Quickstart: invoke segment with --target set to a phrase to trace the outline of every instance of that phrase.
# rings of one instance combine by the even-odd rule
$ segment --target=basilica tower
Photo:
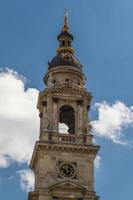
[[[88,115],[90,104],[92,98],[91,93],[86,90],[85,83],[86,78],[82,70],[82,66],[74,54],[74,50],[72,47],[73,35],[70,33],[68,25],[67,13],[65,11],[63,28],[57,38],[59,42],[59,46],[57,49],[57,54],[48,64],[48,70],[44,77],[44,83],[46,84],[46,88],[39,93],[37,108],[39,109],[40,117],[40,133],[39,140],[36,142],[30,165],[30,168],[34,171],[35,177],[35,186],[34,191],[29,193],[29,200],[54,200],[52,199],[61,200],[98,200],[99,198],[96,194],[94,188],[94,160],[98,152],[99,146],[93,144],[92,138],[90,121]]]

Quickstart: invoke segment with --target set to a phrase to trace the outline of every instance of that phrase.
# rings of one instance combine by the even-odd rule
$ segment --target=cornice
[[[84,88],[82,88],[74,84],[70,85],[67,82],[66,84],[58,85],[55,86],[51,88],[47,88],[43,91],[40,92],[38,98],[37,108],[40,108],[40,106],[42,102],[47,96],[47,95],[56,96],[59,98],[63,99],[65,98],[69,98],[70,95],[71,100],[81,100],[81,98],[85,97],[87,98],[89,103],[91,102],[92,96],[90,92],[86,92],[88,91]]]
[[[89,145],[84,145],[75,143],[71,144],[58,142],[53,142],[41,141],[37,141],[35,145],[31,161],[30,166],[31,169],[34,169],[37,162],[37,161],[39,154],[40,151],[44,150],[48,152],[52,151],[55,152],[68,152],[68,153],[72,152],[78,154],[84,154],[84,155],[86,154],[91,155],[95,158],[100,147],[99,145],[93,145],[95,144]]]

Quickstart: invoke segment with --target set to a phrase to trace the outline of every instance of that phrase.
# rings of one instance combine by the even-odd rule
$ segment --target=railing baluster
[[[59,137],[59,141],[68,142],[75,142],[75,135],[70,134],[72,135],[68,134],[60,134]]]

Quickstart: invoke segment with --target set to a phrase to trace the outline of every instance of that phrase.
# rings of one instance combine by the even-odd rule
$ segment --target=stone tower
[[[88,115],[91,99],[92,98],[91,93],[86,90],[85,83],[85,77],[82,70],[82,66],[78,60],[74,55],[74,51],[71,45],[73,37],[69,30],[67,17],[67,13],[65,11],[63,28],[57,38],[59,42],[59,46],[57,49],[57,55],[48,64],[48,70],[44,78],[44,82],[46,85],[45,89],[39,93],[37,108],[38,107],[40,115],[40,136],[38,141],[36,142],[30,165],[30,168],[34,171],[35,177],[35,186],[34,191],[29,193],[29,200],[97,200],[99,199],[94,190],[94,160],[98,152],[99,146],[93,144],[92,140],[91,127]]]

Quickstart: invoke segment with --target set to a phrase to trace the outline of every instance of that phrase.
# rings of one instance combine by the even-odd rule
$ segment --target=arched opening
[[[62,41],[63,46],[65,46],[65,40]]]
[[[70,41],[68,39],[68,45],[70,48]]]
[[[62,106],[59,111],[59,131],[60,133],[64,133],[63,128],[65,127],[67,131],[68,134],[75,134],[75,116],[74,109],[70,106],[64,105],[66,106]],[[65,132],[66,134],[66,131]]]

